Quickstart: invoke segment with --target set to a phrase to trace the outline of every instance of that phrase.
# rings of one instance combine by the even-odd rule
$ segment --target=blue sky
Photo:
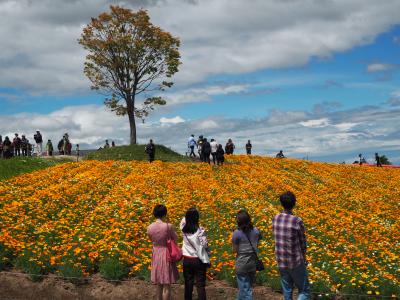
[[[361,150],[370,158],[375,151],[386,153],[395,163],[400,163],[400,97],[399,78],[400,56],[400,7],[398,1],[388,1],[382,4],[371,1],[286,1],[256,1],[246,4],[242,1],[208,0],[202,2],[179,0],[157,1],[97,1],[91,0],[68,3],[45,0],[35,2],[2,0],[0,4],[0,37],[4,42],[0,47],[0,121],[0,132],[3,136],[18,132],[30,135],[38,128],[49,138],[57,139],[68,130],[72,139],[88,148],[100,146],[106,138],[116,140],[119,144],[127,143],[129,131],[126,119],[114,116],[102,106],[104,97],[89,90],[90,85],[82,73],[85,54],[76,41],[84,24],[107,8],[109,4],[121,4],[136,10],[139,6],[147,9],[153,21],[182,39],[182,67],[175,79],[175,87],[160,96],[166,97],[168,105],[157,110],[138,128],[139,142],[152,138],[184,153],[188,133],[201,134],[217,138],[222,144],[229,138],[234,138],[241,153],[248,138],[253,141],[255,153],[272,156],[277,149],[284,149],[288,155],[296,157],[308,156],[327,161],[352,161]],[[169,13],[175,8],[185,9],[186,15]],[[214,14],[203,14],[211,10]]]

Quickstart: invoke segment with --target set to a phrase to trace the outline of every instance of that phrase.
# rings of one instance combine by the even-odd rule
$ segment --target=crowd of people
[[[231,138],[228,140],[224,147],[220,144],[213,138],[211,138],[210,143],[207,138],[202,135],[196,140],[194,135],[192,134],[189,138],[187,143],[188,147],[187,155],[194,158],[196,157],[195,149],[197,149],[198,155],[201,161],[205,162],[210,164],[212,159],[214,165],[223,165],[224,161],[224,155],[232,155],[234,152],[236,147]],[[250,140],[248,140],[245,146],[246,154],[251,156],[252,152],[252,145]],[[282,150],[276,154],[276,158],[285,158]]]
[[[180,222],[180,228],[183,238],[181,250],[177,244],[178,236],[173,225],[167,222],[167,207],[160,204],[154,207],[153,214],[156,220],[147,229],[147,234],[153,245],[151,267],[151,281],[157,285],[156,292],[158,300],[171,300],[171,284],[177,283],[179,275],[176,263],[183,259],[184,294],[184,300],[192,300],[194,285],[197,290],[197,296],[199,300],[206,300],[206,272],[210,265],[212,252],[208,245],[206,229],[200,226],[200,212],[195,208],[190,208],[186,211],[185,216]],[[310,288],[307,271],[306,248],[306,239],[303,221],[292,213],[296,203],[296,197],[291,191],[280,195],[280,202],[283,208],[282,213],[276,215],[272,221],[272,229],[275,242],[275,256],[281,279],[282,288],[285,300],[292,299],[294,287],[298,288],[298,300],[310,299]],[[265,269],[262,261],[258,256],[258,246],[263,234],[253,225],[250,214],[245,210],[241,210],[237,213],[236,220],[237,227],[233,229],[232,240],[232,250],[236,257],[235,268],[238,290],[238,300],[252,299],[252,287],[255,281],[256,271],[261,272]]]
[[[54,147],[51,139],[48,139],[43,149],[44,140],[43,136],[38,129],[33,136],[34,143],[32,143],[27,139],[25,134],[21,134],[21,138],[18,133],[15,133],[14,137],[12,140],[7,136],[3,139],[0,134],[0,158],[4,158],[7,159],[16,156],[21,156],[25,157],[32,156],[44,156],[42,155],[53,156],[54,154]],[[71,155],[72,149],[72,143],[70,142],[68,133],[65,133],[62,139],[58,143],[57,147],[59,155]]]

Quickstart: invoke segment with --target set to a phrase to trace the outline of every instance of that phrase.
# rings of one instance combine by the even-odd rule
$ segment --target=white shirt
[[[182,233],[183,237],[183,241],[182,250],[183,256],[193,257],[197,257],[204,263],[210,263],[209,257],[206,249],[208,246],[207,238],[206,237],[204,228],[200,227],[194,234],[190,234]],[[185,217],[180,222],[180,229],[182,230],[186,223]]]
[[[218,144],[216,141],[214,141],[210,143],[211,147],[211,153],[215,153],[217,152]]]

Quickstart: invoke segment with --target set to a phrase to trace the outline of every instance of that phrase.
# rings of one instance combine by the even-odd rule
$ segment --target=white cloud
[[[160,123],[165,124],[176,124],[185,122],[185,120],[179,116],[177,116],[173,118],[167,118],[163,117],[160,119]]]
[[[391,95],[393,98],[400,98],[400,90],[396,90],[392,92]]]
[[[179,91],[171,93],[168,93],[164,96],[167,101],[168,105],[175,105],[188,103],[203,102],[207,102],[212,100],[212,96],[220,95],[224,95],[235,94],[247,91],[250,86],[243,84],[216,84],[212,85],[208,85],[201,87],[196,87],[184,89],[183,91]]]
[[[309,120],[304,122],[300,122],[299,124],[305,127],[317,128],[324,127],[325,127],[329,125],[329,119],[325,118],[321,118],[323,119],[319,119]]]
[[[208,120],[203,120],[199,121],[197,125],[195,126],[200,130],[214,130],[218,128],[219,126],[217,122],[215,120],[207,119]]]
[[[391,153],[389,157],[398,156],[400,141],[400,134],[397,127],[392,124],[400,124],[400,109],[385,110],[381,108],[371,107],[365,107],[364,109],[327,113],[325,118],[316,119],[314,115],[298,112],[273,111],[261,119],[250,119],[217,117],[180,121],[180,116],[173,118],[163,118],[169,123],[155,122],[137,123],[139,143],[145,143],[150,137],[157,143],[166,145],[177,151],[184,153],[187,147],[186,142],[190,134],[203,135],[208,138],[214,138],[220,143],[225,144],[229,137],[236,143],[238,153],[245,153],[244,146],[248,139],[252,141],[254,153],[265,155],[273,155],[281,149],[289,156],[325,159],[339,161],[339,157],[351,157],[361,152],[365,154],[377,152],[384,154]],[[64,133],[68,132],[74,144],[79,143],[82,148],[96,148],[104,144],[104,139],[113,140],[120,144],[128,144],[129,128],[127,118],[119,117],[108,111],[102,106],[89,105],[83,106],[67,107],[49,114],[22,114],[2,116],[1,135],[13,136],[14,132],[25,134],[32,140],[33,134],[36,129],[40,129],[45,139],[50,138],[57,143]],[[284,122],[274,122],[278,115]],[[299,122],[303,122],[309,126],[299,126]],[[396,164],[400,162],[393,159]]]
[[[291,1],[257,0],[252,1],[234,0],[205,0],[199,1],[165,0],[132,1],[98,0],[73,1],[51,0],[32,1],[27,0],[0,1],[0,80],[2,87],[23,88],[30,93],[45,94],[53,94],[88,91],[89,83],[84,77],[82,71],[85,53],[77,42],[83,26],[93,17],[108,9],[110,3],[119,3],[135,8],[143,7],[148,9],[153,22],[180,37],[182,44],[181,50],[183,63],[176,77],[177,86],[181,87],[187,83],[201,82],[210,75],[231,74],[241,74],[269,68],[282,68],[305,65],[311,57],[328,57],[334,53],[344,51],[373,41],[376,36],[400,21],[400,2],[396,0],[378,1],[373,0]],[[189,98],[189,102],[198,100]]]
[[[376,63],[372,63],[367,66],[367,71],[370,72],[379,72],[391,70],[396,68],[396,66],[392,64]]]
[[[341,123],[333,125],[341,131],[348,131],[354,127],[358,125],[358,123],[353,123],[347,122],[345,123]]]

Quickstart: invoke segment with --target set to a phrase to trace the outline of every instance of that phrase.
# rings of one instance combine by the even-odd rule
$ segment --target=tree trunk
[[[130,145],[133,145],[137,143],[136,136],[136,127],[135,116],[133,112],[128,111],[129,122],[130,126]]]

